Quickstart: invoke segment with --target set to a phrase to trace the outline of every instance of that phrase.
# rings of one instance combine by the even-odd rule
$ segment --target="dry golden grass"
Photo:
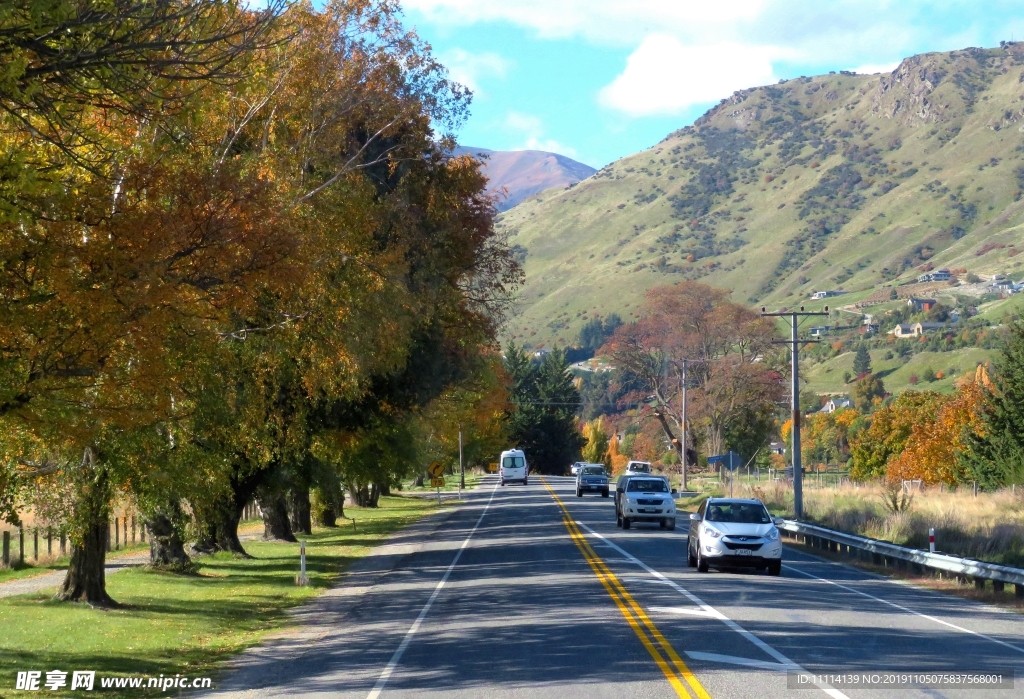
[[[953,492],[929,489],[914,493],[906,510],[894,512],[886,506],[886,491],[882,485],[845,485],[831,488],[804,488],[805,519],[827,527],[912,547],[927,548],[929,527],[936,529],[937,550],[1007,565],[1024,566],[1024,494],[1005,490],[993,493],[980,493],[975,497],[969,489]],[[737,496],[756,497],[764,501],[775,514],[790,515],[794,512],[792,486],[781,481],[752,486],[737,484],[735,490]]]

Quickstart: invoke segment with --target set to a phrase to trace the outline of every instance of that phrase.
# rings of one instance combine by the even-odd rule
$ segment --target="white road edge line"
[[[713,615],[707,611],[702,609],[694,609],[682,607],[651,606],[646,609],[653,612],[672,614],[680,614],[705,617],[712,617]]]
[[[661,580],[689,599],[696,605],[706,611],[708,615],[720,621],[781,663],[799,672],[807,672],[806,670],[720,612],[704,602],[700,599],[645,563],[606,538],[585,524],[577,520],[576,523],[592,535],[606,542],[617,551],[653,576]],[[816,686],[834,699],[850,699],[845,694],[823,682],[815,682]]]
[[[785,672],[791,670],[797,670],[797,666],[778,663],[712,653],[686,651],[686,655],[693,659],[714,662],[738,665],[768,670]]]
[[[818,580],[876,601],[916,616],[924,618],[950,628],[979,637],[1024,654],[1024,648],[1009,643],[979,632],[968,629],[927,614],[922,613],[893,602],[886,600],[837,582],[814,575],[789,564],[785,564],[783,567],[812,579]]]
[[[367,694],[367,699],[377,699],[383,690],[397,666],[410,643],[451,574],[468,544],[480,525],[489,508],[498,489],[497,482],[479,518],[456,553],[451,563],[438,583],[430,597],[405,635],[401,643],[382,672],[372,690]]]

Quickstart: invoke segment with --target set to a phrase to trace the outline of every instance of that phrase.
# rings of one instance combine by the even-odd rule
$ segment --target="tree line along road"
[[[855,688],[822,678],[920,673],[1021,673],[1024,668],[1024,625],[1015,613],[912,587],[786,548],[782,577],[740,572],[700,574],[686,564],[686,524],[671,532],[643,524],[628,531],[615,528],[612,500],[575,497],[572,478],[538,477],[527,486],[497,487],[496,477],[488,477],[445,522],[415,526],[390,550],[371,557],[337,590],[321,598],[300,635],[285,637],[245,653],[215,693],[222,696],[325,696],[366,699],[421,696],[526,698],[621,697],[935,697],[977,696],[975,689],[886,687]],[[788,688],[791,672],[805,671],[817,680],[798,690]],[[986,689],[985,697],[1020,697],[1021,689]]]

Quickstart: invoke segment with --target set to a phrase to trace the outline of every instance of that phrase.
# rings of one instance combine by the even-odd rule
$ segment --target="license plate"
[[[738,549],[736,552],[737,555],[742,556],[749,556],[751,555],[751,551],[747,549]]]

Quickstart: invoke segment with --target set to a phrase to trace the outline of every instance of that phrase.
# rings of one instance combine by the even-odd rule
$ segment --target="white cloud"
[[[532,137],[526,140],[521,149],[524,150],[536,150],[555,153],[573,158],[579,157],[576,149],[553,139],[540,139]]]
[[[524,28],[544,38],[579,38],[598,45],[635,47],[654,31],[673,36],[685,46],[731,43],[752,46],[785,46],[793,50],[797,60],[805,64],[838,68],[860,64],[876,66],[919,51],[923,44],[937,51],[996,42],[1024,24],[1021,0],[942,0],[828,0],[598,0],[404,0],[402,7],[431,23],[445,26],[465,26],[488,22],[506,23]]]
[[[452,79],[468,88],[478,96],[485,94],[481,86],[482,81],[489,78],[504,78],[514,63],[493,52],[487,52],[475,54],[466,51],[460,48],[455,48],[444,53],[438,58],[447,68]]]
[[[580,36],[600,42],[627,43],[635,42],[655,27],[678,29],[695,28],[705,31],[711,26],[753,19],[769,4],[769,0],[729,0],[718,2],[703,0],[536,0],[404,0],[403,8],[424,14],[429,21],[450,25],[468,25],[480,22],[504,21],[532,29],[544,37]]]
[[[516,144],[508,150],[538,150],[552,152],[571,157],[577,157],[577,151],[572,147],[549,138],[544,137],[544,124],[537,116],[514,111],[509,111],[506,116],[502,125],[503,129],[507,132],[513,132],[513,140]]]
[[[868,75],[880,73],[891,73],[899,64],[899,62],[892,62],[894,63],[882,64],[871,64],[863,65],[853,69],[854,73]]]
[[[771,61],[774,56],[783,55],[780,50],[770,47],[745,46],[740,44],[721,44],[702,46],[686,46],[669,34],[650,34],[629,57],[624,71],[599,92],[599,102],[603,105],[634,116],[678,113],[693,105],[714,101],[727,96],[736,90],[777,81]]]

